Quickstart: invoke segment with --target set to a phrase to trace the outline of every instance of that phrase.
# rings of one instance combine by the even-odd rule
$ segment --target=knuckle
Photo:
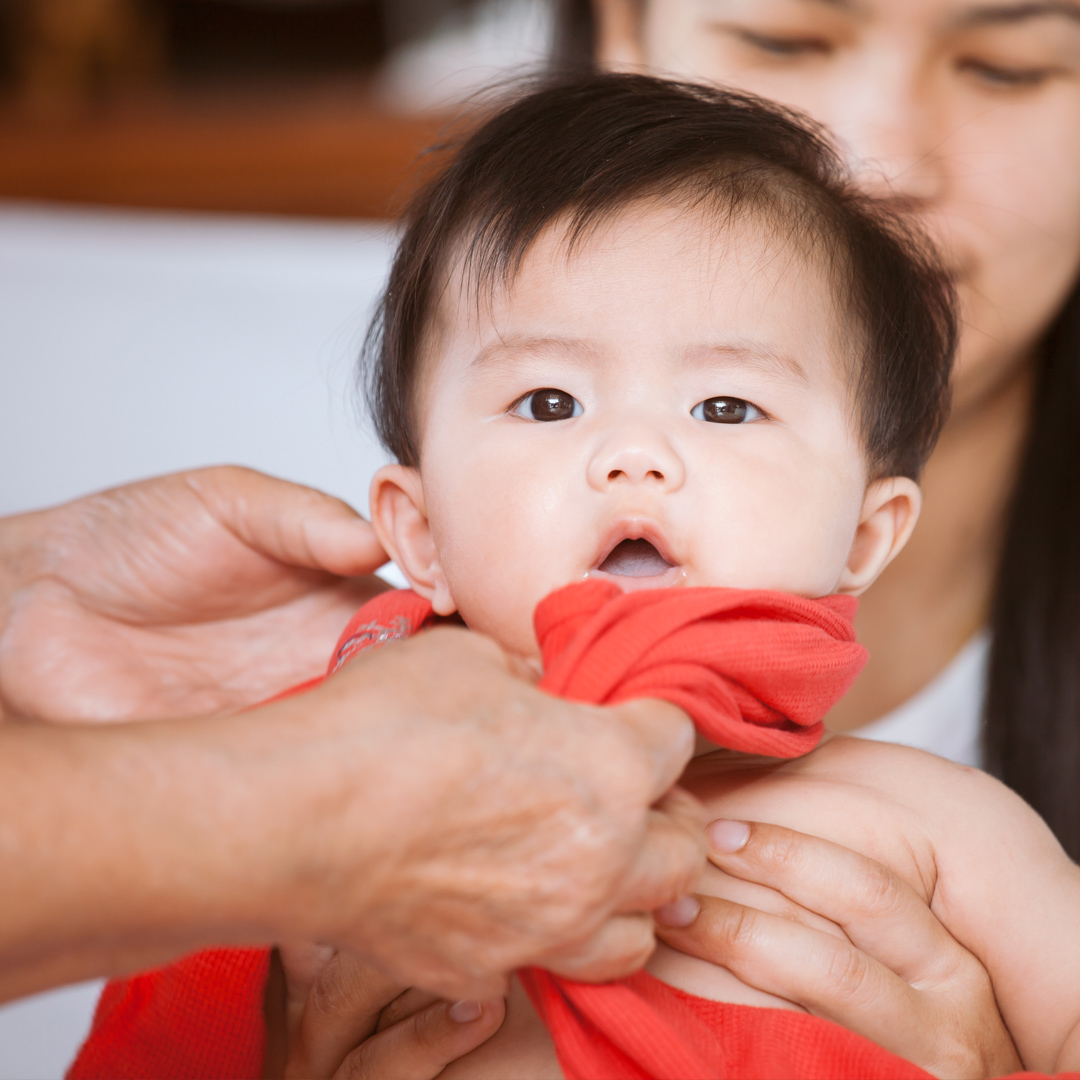
[[[446,1006],[440,1004],[429,1007],[414,1015],[409,1022],[411,1029],[410,1035],[415,1046],[423,1055],[425,1059],[441,1062],[444,1056],[440,1054],[449,1034],[446,1022]]]
[[[825,973],[827,982],[836,998],[845,1002],[860,1002],[866,997],[872,970],[870,963],[865,954],[854,948],[838,942],[831,949],[826,965]]]
[[[665,802],[650,810],[647,820],[650,826],[660,827],[665,835],[666,842],[678,845],[680,857],[689,852],[704,853],[706,849],[705,820],[707,816],[694,800],[683,802],[681,800],[673,803]]]
[[[734,903],[721,902],[713,905],[713,917],[709,928],[712,939],[732,958],[745,954],[753,953],[758,942],[759,930],[757,915],[753,910]]]
[[[936,981],[938,987],[950,987],[952,1000],[967,1002],[969,1008],[985,1016],[997,1013],[996,997],[990,975],[980,961],[953,939],[950,948],[938,952],[939,969]]]
[[[784,827],[755,825],[752,829],[750,842],[741,854],[748,854],[752,848],[756,861],[766,866],[780,870],[789,869],[800,861],[802,850],[798,834]]]
[[[964,993],[970,997],[980,992],[979,973],[986,975],[980,964],[952,939],[945,934],[945,939],[928,959],[916,978],[910,980],[915,989],[928,992],[951,985],[957,993]]]
[[[963,981],[968,988],[972,998],[980,997],[984,1001],[992,1002],[996,1012],[996,997],[989,973],[980,961],[973,955],[958,946],[960,957],[958,964],[958,978]]]
[[[424,1008],[430,1003],[430,998],[425,992],[412,988],[397,997],[384,1007],[379,1014],[377,1030],[381,1031],[393,1026]]]
[[[348,1055],[334,1074],[334,1080],[380,1080],[381,1074],[378,1065],[379,1058],[376,1040],[367,1040]],[[377,1048],[373,1051],[373,1044]]]
[[[899,882],[885,866],[873,860],[866,860],[853,884],[855,889],[855,900],[860,909],[871,912],[876,916],[886,916],[894,914],[903,906],[904,894]]]
[[[338,953],[331,957],[314,982],[309,995],[309,1004],[315,1011],[329,1018],[352,1018],[358,1013],[374,1012],[384,1004],[388,991],[378,985],[379,981],[371,972],[356,968],[343,954]]]
[[[324,977],[317,979],[310,991],[308,999],[308,1008],[322,1015],[332,1017],[344,1014],[348,1011],[338,985],[328,973],[324,973]]]

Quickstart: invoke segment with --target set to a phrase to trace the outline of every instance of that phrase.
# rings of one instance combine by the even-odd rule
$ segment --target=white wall
[[[351,371],[373,301],[382,284],[392,239],[382,227],[186,215],[73,211],[0,203],[0,515],[42,506],[136,478],[197,465],[234,462],[323,488],[365,510],[368,479],[384,456],[359,426],[350,399]],[[0,1009],[0,1080],[59,1077],[86,1032],[97,984],[51,993]]]
[[[346,400],[352,367],[374,296],[382,284],[391,238],[382,227],[187,215],[77,212],[0,204],[0,514],[51,503],[101,486],[187,466],[227,461],[253,465],[282,476],[317,484],[362,506],[368,478],[381,454],[360,430]]]

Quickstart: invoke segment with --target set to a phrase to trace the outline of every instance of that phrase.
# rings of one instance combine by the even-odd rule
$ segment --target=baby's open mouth
[[[673,565],[664,558],[653,544],[644,538],[626,539],[615,546],[597,568],[601,571],[610,575],[637,578],[655,577],[663,574]]]

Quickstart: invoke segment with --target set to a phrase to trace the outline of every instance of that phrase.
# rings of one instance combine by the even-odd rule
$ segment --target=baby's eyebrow
[[[802,383],[809,384],[811,380],[806,370],[796,357],[762,342],[725,342],[721,343],[705,343],[693,346],[686,350],[684,361],[686,366],[706,368],[735,366],[754,369],[766,375],[783,378],[793,378]]]
[[[686,348],[681,358],[682,367],[707,369],[739,367],[754,370],[772,378],[794,379],[804,384],[810,384],[810,377],[798,359],[763,342],[737,340],[696,344]],[[501,338],[482,347],[469,363],[472,368],[483,368],[500,363],[554,355],[579,363],[602,364],[612,359],[597,344],[588,340],[547,336],[543,337]]]
[[[594,362],[598,359],[598,349],[590,342],[580,339],[556,337],[505,337],[489,343],[481,348],[469,363],[471,367],[480,368],[507,361],[556,353],[570,359]]]

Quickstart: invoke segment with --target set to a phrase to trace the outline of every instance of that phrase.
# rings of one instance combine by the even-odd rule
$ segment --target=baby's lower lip
[[[616,544],[589,574],[589,576],[610,580],[626,591],[667,587],[678,582],[682,576],[680,569],[669,561],[652,542],[644,538],[627,538]]]
[[[629,592],[647,589],[668,588],[682,583],[685,577],[683,569],[677,566],[671,566],[661,574],[648,576],[634,576],[620,575],[608,573],[597,568],[588,572],[586,578],[609,581],[615,584],[624,592]]]

